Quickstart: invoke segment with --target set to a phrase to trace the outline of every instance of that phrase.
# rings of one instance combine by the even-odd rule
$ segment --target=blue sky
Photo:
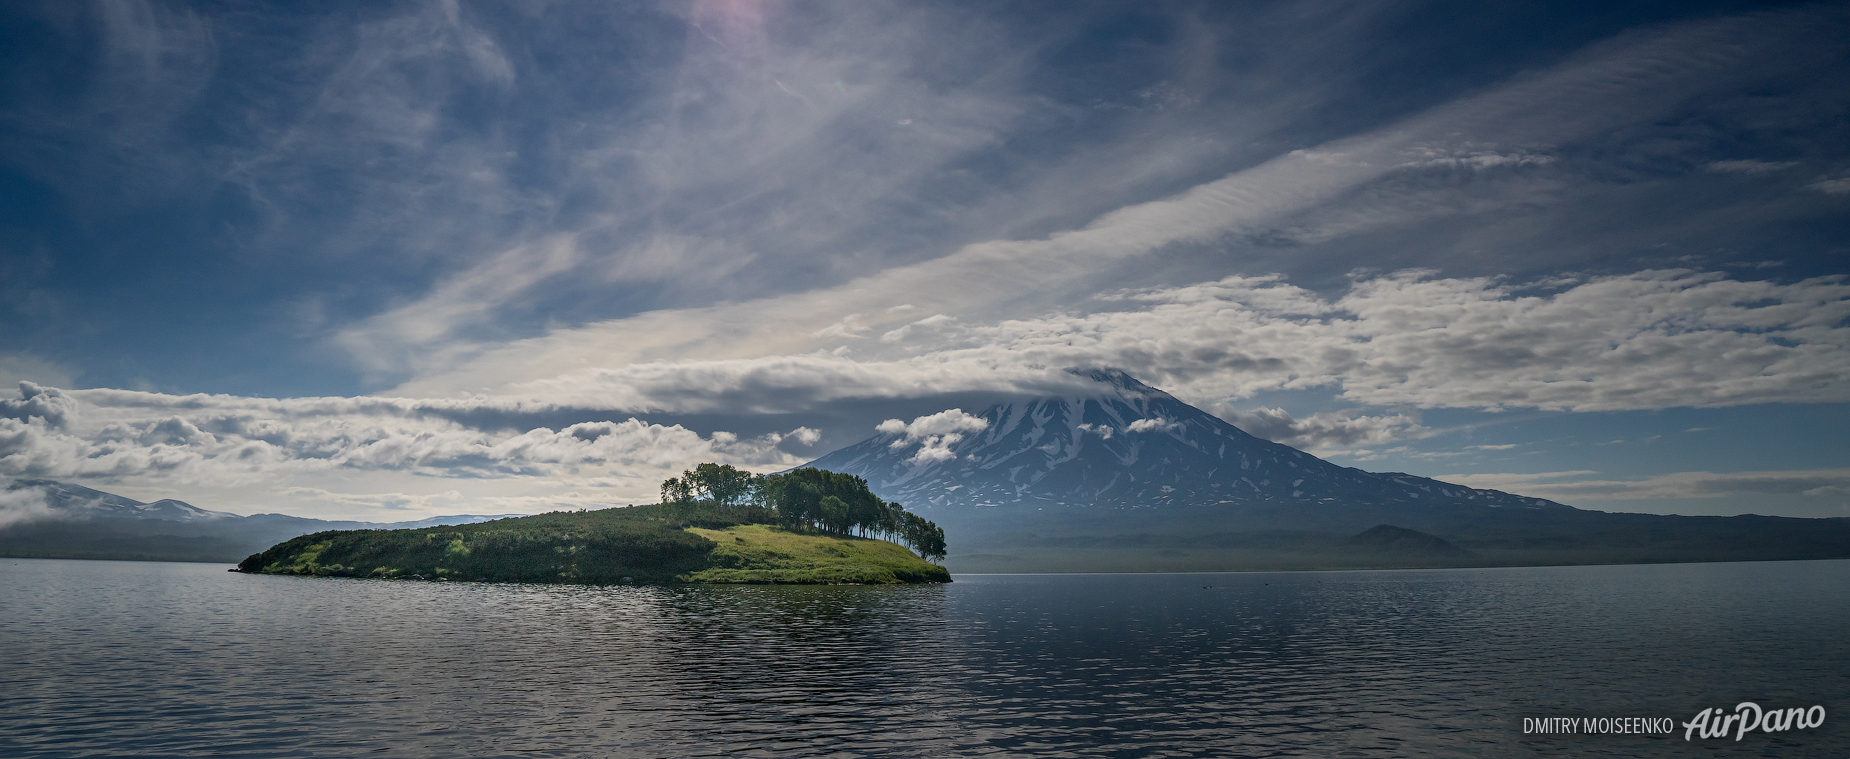
[[[1066,365],[1114,365],[1247,429],[1349,465],[1430,475],[1611,510],[1850,516],[1850,280],[1850,15],[1840,3],[820,3],[736,1],[680,3],[14,3],[0,17],[0,381],[0,434],[0,476],[47,477],[234,512],[401,518],[405,514],[512,512],[649,500],[660,477],[702,460],[778,469],[864,438],[881,419],[919,416],[1004,394],[1062,391]]]

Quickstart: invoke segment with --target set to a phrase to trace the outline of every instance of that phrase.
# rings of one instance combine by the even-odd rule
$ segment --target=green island
[[[944,559],[944,532],[934,524],[872,494],[860,477],[809,468],[764,477],[723,465],[703,464],[663,483],[661,504],[545,514],[472,524],[417,529],[327,531],[293,538],[243,560],[234,571],[246,573],[450,581],[605,584],[632,583],[882,584],[951,582],[948,570],[928,559]]]

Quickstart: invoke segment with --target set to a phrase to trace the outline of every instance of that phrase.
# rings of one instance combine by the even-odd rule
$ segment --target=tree
[[[879,520],[877,530],[883,534],[897,536],[903,534],[905,510],[901,505],[895,502],[887,502],[881,501],[880,506]]]
[[[796,527],[818,527],[822,520],[820,501],[823,495],[822,489],[823,471],[814,469],[800,469],[784,474],[767,476],[764,485],[765,501],[784,525]]]
[[[921,557],[941,560],[946,556],[947,547],[943,530],[933,523],[915,514],[905,513],[901,535],[902,541],[915,550]]]
[[[819,511],[824,528],[835,533],[845,534],[852,525],[853,510],[850,505],[835,495],[828,495],[821,498],[819,504]]]
[[[684,473],[682,480],[696,492],[711,500],[723,510],[730,510],[736,506],[759,501],[762,497],[762,478],[748,471],[737,469],[731,466],[708,463],[701,463],[693,470]]]
[[[894,503],[886,502],[874,494],[862,477],[810,468],[760,477],[724,465],[702,464],[679,478],[671,478],[663,484],[664,501],[693,504],[695,494],[700,494],[722,509],[738,510],[746,520],[774,522],[788,528],[813,530],[839,535],[883,536],[900,540],[926,558],[944,558],[946,547],[943,529]],[[762,504],[762,509],[732,509],[738,503]],[[685,501],[674,500],[670,495],[685,496]]]
[[[684,505],[692,503],[694,499],[694,493],[691,484],[685,479],[670,477],[661,484],[662,502],[665,504]]]
[[[948,547],[943,529],[927,520],[925,539],[920,550],[921,557],[934,559],[941,561],[946,558]]]

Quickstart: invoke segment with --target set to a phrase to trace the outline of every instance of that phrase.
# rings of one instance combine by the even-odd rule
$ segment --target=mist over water
[[[973,575],[943,587],[588,587],[426,583],[234,575],[217,565],[3,559],[0,570],[0,756],[455,756],[982,755],[1113,756],[1426,755],[1532,756],[1844,755],[1850,748],[1850,711],[1850,561],[1368,572],[1147,575]],[[1708,706],[1731,709],[1743,700],[1774,708],[1822,704],[1831,716],[1817,729],[1686,742],[1681,735],[1523,735],[1523,717],[1673,717],[1680,723]]]

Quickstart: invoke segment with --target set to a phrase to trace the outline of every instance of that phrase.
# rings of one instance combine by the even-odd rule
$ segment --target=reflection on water
[[[1850,690],[1850,562],[1271,574],[966,576],[946,587],[556,587],[239,576],[212,565],[0,560],[0,755],[539,756],[874,755],[1228,756],[1233,755],[1846,755],[1850,733],[1838,724]],[[1745,700],[1771,707],[1823,704],[1832,716],[1820,729],[1691,744],[1675,736],[1523,736],[1522,717],[1676,717]]]

